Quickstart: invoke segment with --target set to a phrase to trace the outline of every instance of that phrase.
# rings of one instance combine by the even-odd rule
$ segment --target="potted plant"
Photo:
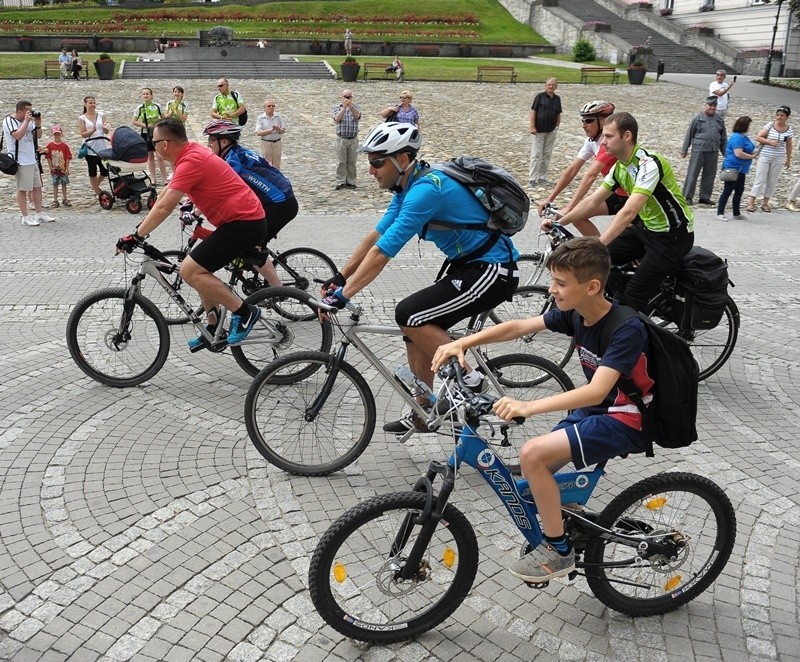
[[[342,78],[344,82],[356,82],[360,69],[360,64],[351,56],[347,56],[340,66]]]
[[[97,75],[100,80],[112,80],[114,75],[114,66],[115,64],[108,53],[102,52],[94,63],[94,65]]]
[[[593,20],[584,23],[584,29],[591,30],[597,32],[611,32],[611,26],[607,22],[599,20]]]
[[[390,41],[384,41],[381,45],[380,49],[381,51],[381,55],[390,55],[393,53],[393,49],[392,45]]]
[[[103,38],[100,38],[98,42],[99,50],[102,52],[108,53],[113,52],[113,40],[107,37]]]
[[[469,57],[471,53],[471,45],[469,44],[463,43],[458,46],[459,54],[462,57]]]
[[[20,51],[31,52],[33,49],[33,41],[31,37],[27,36],[19,36]]]
[[[319,40],[315,40],[317,39],[311,41],[309,48],[311,53],[317,55],[321,54],[322,50],[322,46]]]
[[[664,8],[660,9],[660,15],[663,16],[669,16],[673,14],[673,9],[671,8]]]
[[[647,69],[643,61],[639,59],[635,59],[629,66],[627,70],[628,79],[631,85],[642,85],[647,71]]]

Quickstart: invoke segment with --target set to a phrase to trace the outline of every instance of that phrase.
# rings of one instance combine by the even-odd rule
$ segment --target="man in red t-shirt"
[[[167,118],[155,123],[153,138],[156,153],[174,166],[172,180],[158,198],[154,206],[132,234],[121,238],[117,244],[118,251],[132,249],[169,216],[185,195],[216,229],[210,236],[194,248],[181,264],[180,274],[185,281],[199,293],[207,316],[209,331],[215,331],[218,320],[218,306],[222,305],[232,312],[228,342],[231,346],[242,342],[260,317],[260,310],[243,302],[226,284],[215,276],[215,272],[260,243],[268,231],[264,210],[258,197],[226,162],[201,145],[188,142],[184,124],[174,118]],[[189,341],[189,348],[196,349],[206,345],[202,335]]]

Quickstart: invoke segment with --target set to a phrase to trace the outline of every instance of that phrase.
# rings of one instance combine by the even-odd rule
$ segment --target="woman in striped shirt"
[[[761,208],[764,212],[771,212],[770,200],[775,190],[782,167],[789,168],[791,163],[793,131],[788,124],[788,118],[792,112],[788,106],[780,106],[776,111],[775,120],[761,129],[755,138],[756,142],[760,144],[760,150],[754,184],[750,193],[746,210],[751,213],[756,211],[756,198],[763,197]]]

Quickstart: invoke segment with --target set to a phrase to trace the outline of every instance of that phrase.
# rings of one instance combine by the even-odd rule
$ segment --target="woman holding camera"
[[[106,137],[111,127],[103,112],[96,109],[96,100],[94,96],[88,95],[83,98],[83,114],[78,117],[78,131],[87,147],[85,159],[87,164],[90,183],[96,199],[99,199],[102,180],[108,176],[108,171],[102,160],[96,153],[110,146]]]
[[[771,212],[770,200],[775,190],[782,166],[787,169],[791,166],[793,130],[788,124],[788,118],[792,112],[788,106],[782,105],[776,111],[775,119],[762,128],[756,136],[755,141],[760,144],[760,148],[754,184],[750,193],[746,211],[751,212],[756,212],[756,201],[757,197],[763,197],[761,208],[763,212]]]
[[[400,94],[400,102],[389,106],[381,111],[380,115],[387,121],[394,121],[414,124],[419,129],[419,114],[417,109],[411,105],[412,98],[412,93],[408,90],[403,90]]]

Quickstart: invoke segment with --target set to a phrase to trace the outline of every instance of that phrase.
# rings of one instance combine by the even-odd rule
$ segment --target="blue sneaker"
[[[242,342],[246,338],[261,316],[261,310],[257,307],[248,305],[250,312],[250,317],[247,324],[243,326],[241,316],[232,314],[231,319],[230,331],[228,337],[228,345],[236,345]]]
[[[191,353],[194,353],[203,349],[209,348],[208,342],[206,338],[203,334],[201,334],[194,338],[190,338],[187,342],[189,348]],[[209,326],[206,326],[206,330],[213,336],[216,331]],[[224,340],[224,333],[222,338]]]

